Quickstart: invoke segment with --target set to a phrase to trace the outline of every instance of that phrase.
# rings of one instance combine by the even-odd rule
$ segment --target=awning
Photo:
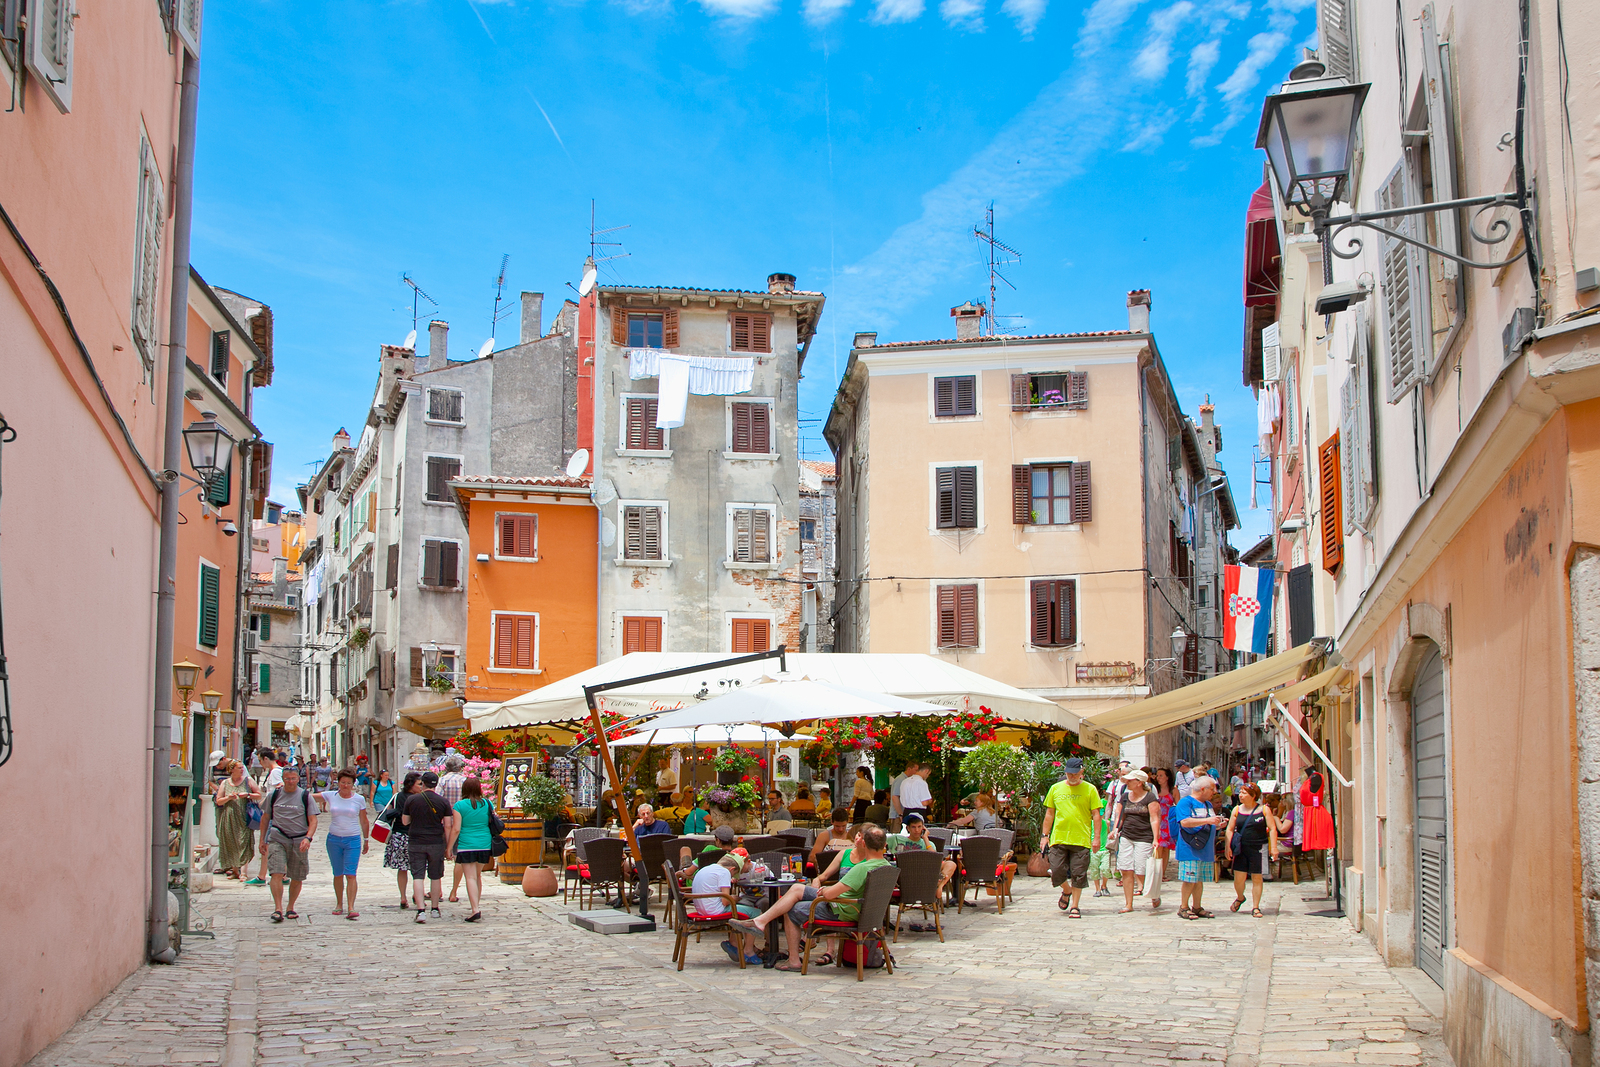
[[[776,725],[826,719],[950,714],[956,708],[807,679],[785,680],[765,679],[713,697],[697,705],[660,715],[637,725],[639,731],[685,728],[689,729],[750,723]]]
[[[404,729],[423,738],[444,739],[452,737],[469,724],[459,704],[453,699],[397,709],[399,725]]]
[[[1339,664],[1311,677],[1274,691],[1273,695],[1281,704],[1302,698],[1327,686],[1340,682],[1350,673],[1347,667]]]
[[[1280,690],[1299,682],[1307,663],[1326,652],[1326,642],[1312,641],[1285,652],[1180,688],[1097,715],[1094,721],[1084,720],[1080,735],[1081,742],[1100,751],[1114,752],[1120,742],[1152,732],[1173,727],[1258,699],[1275,690]]]
[[[1244,266],[1244,303],[1246,307],[1276,305],[1281,286],[1282,262],[1278,233],[1278,221],[1269,182],[1264,182],[1253,195],[1247,213]]]

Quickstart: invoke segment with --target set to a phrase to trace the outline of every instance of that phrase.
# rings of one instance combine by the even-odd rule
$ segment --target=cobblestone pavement
[[[1176,1061],[1218,1062],[1233,1067],[1338,1063],[1449,1067],[1437,1019],[1385,968],[1368,942],[1342,921],[1308,916],[1315,887],[1268,884],[1264,920],[1227,912],[1231,886],[1209,885],[1206,900],[1218,917],[1193,923],[1175,918],[1176,884],[1168,882],[1162,913],[1115,914],[1122,898],[1086,899],[1082,921],[1059,913],[1048,880],[1017,879],[1015,903],[997,916],[992,899],[946,920],[947,943],[930,934],[901,933],[894,975],[832,968],[809,976],[733,966],[712,938],[689,946],[685,970],[672,969],[670,932],[602,937],[570,926],[561,898],[528,900],[518,888],[487,882],[483,924],[465,925],[466,900],[421,927],[398,909],[394,872],[381,870],[378,850],[363,859],[360,921],[332,916],[331,879],[319,844],[296,921],[271,925],[269,891],[225,881],[196,904],[215,923],[216,941],[190,938],[177,966],[142,968],[32,1062],[34,1067],[166,1064],[264,1065],[533,1064],[551,1067],[724,1067],[962,1063],[1167,1064]]]

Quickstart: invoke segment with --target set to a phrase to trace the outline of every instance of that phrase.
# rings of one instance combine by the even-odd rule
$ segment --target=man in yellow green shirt
[[[1065,778],[1051,787],[1044,800],[1045,813],[1040,844],[1050,865],[1052,884],[1063,889],[1057,905],[1072,918],[1081,918],[1079,903],[1083,889],[1087,887],[1092,843],[1100,837],[1104,802],[1098,789],[1083,779],[1083,759],[1072,757],[1064,762]]]

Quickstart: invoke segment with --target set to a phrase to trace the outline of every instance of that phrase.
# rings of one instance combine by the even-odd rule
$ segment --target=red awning
[[[1265,181],[1252,196],[1247,214],[1244,266],[1244,303],[1246,307],[1276,305],[1281,279],[1281,252],[1278,235],[1278,225],[1270,185]]]

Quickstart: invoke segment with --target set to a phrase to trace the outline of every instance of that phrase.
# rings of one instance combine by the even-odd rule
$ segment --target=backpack
[[[281,786],[274,789],[267,799],[265,817],[269,822],[277,800],[282,794],[283,790]],[[309,791],[301,788],[302,801],[308,827],[311,817]],[[280,829],[278,833],[290,840],[297,840],[306,834],[290,834]]]
[[[865,961],[863,965],[865,969],[875,969],[884,967],[884,956],[882,948],[878,942],[874,941],[867,944],[865,951]],[[860,942],[849,940],[841,939],[840,958],[841,963],[850,966],[855,966],[858,952],[861,951]]]

